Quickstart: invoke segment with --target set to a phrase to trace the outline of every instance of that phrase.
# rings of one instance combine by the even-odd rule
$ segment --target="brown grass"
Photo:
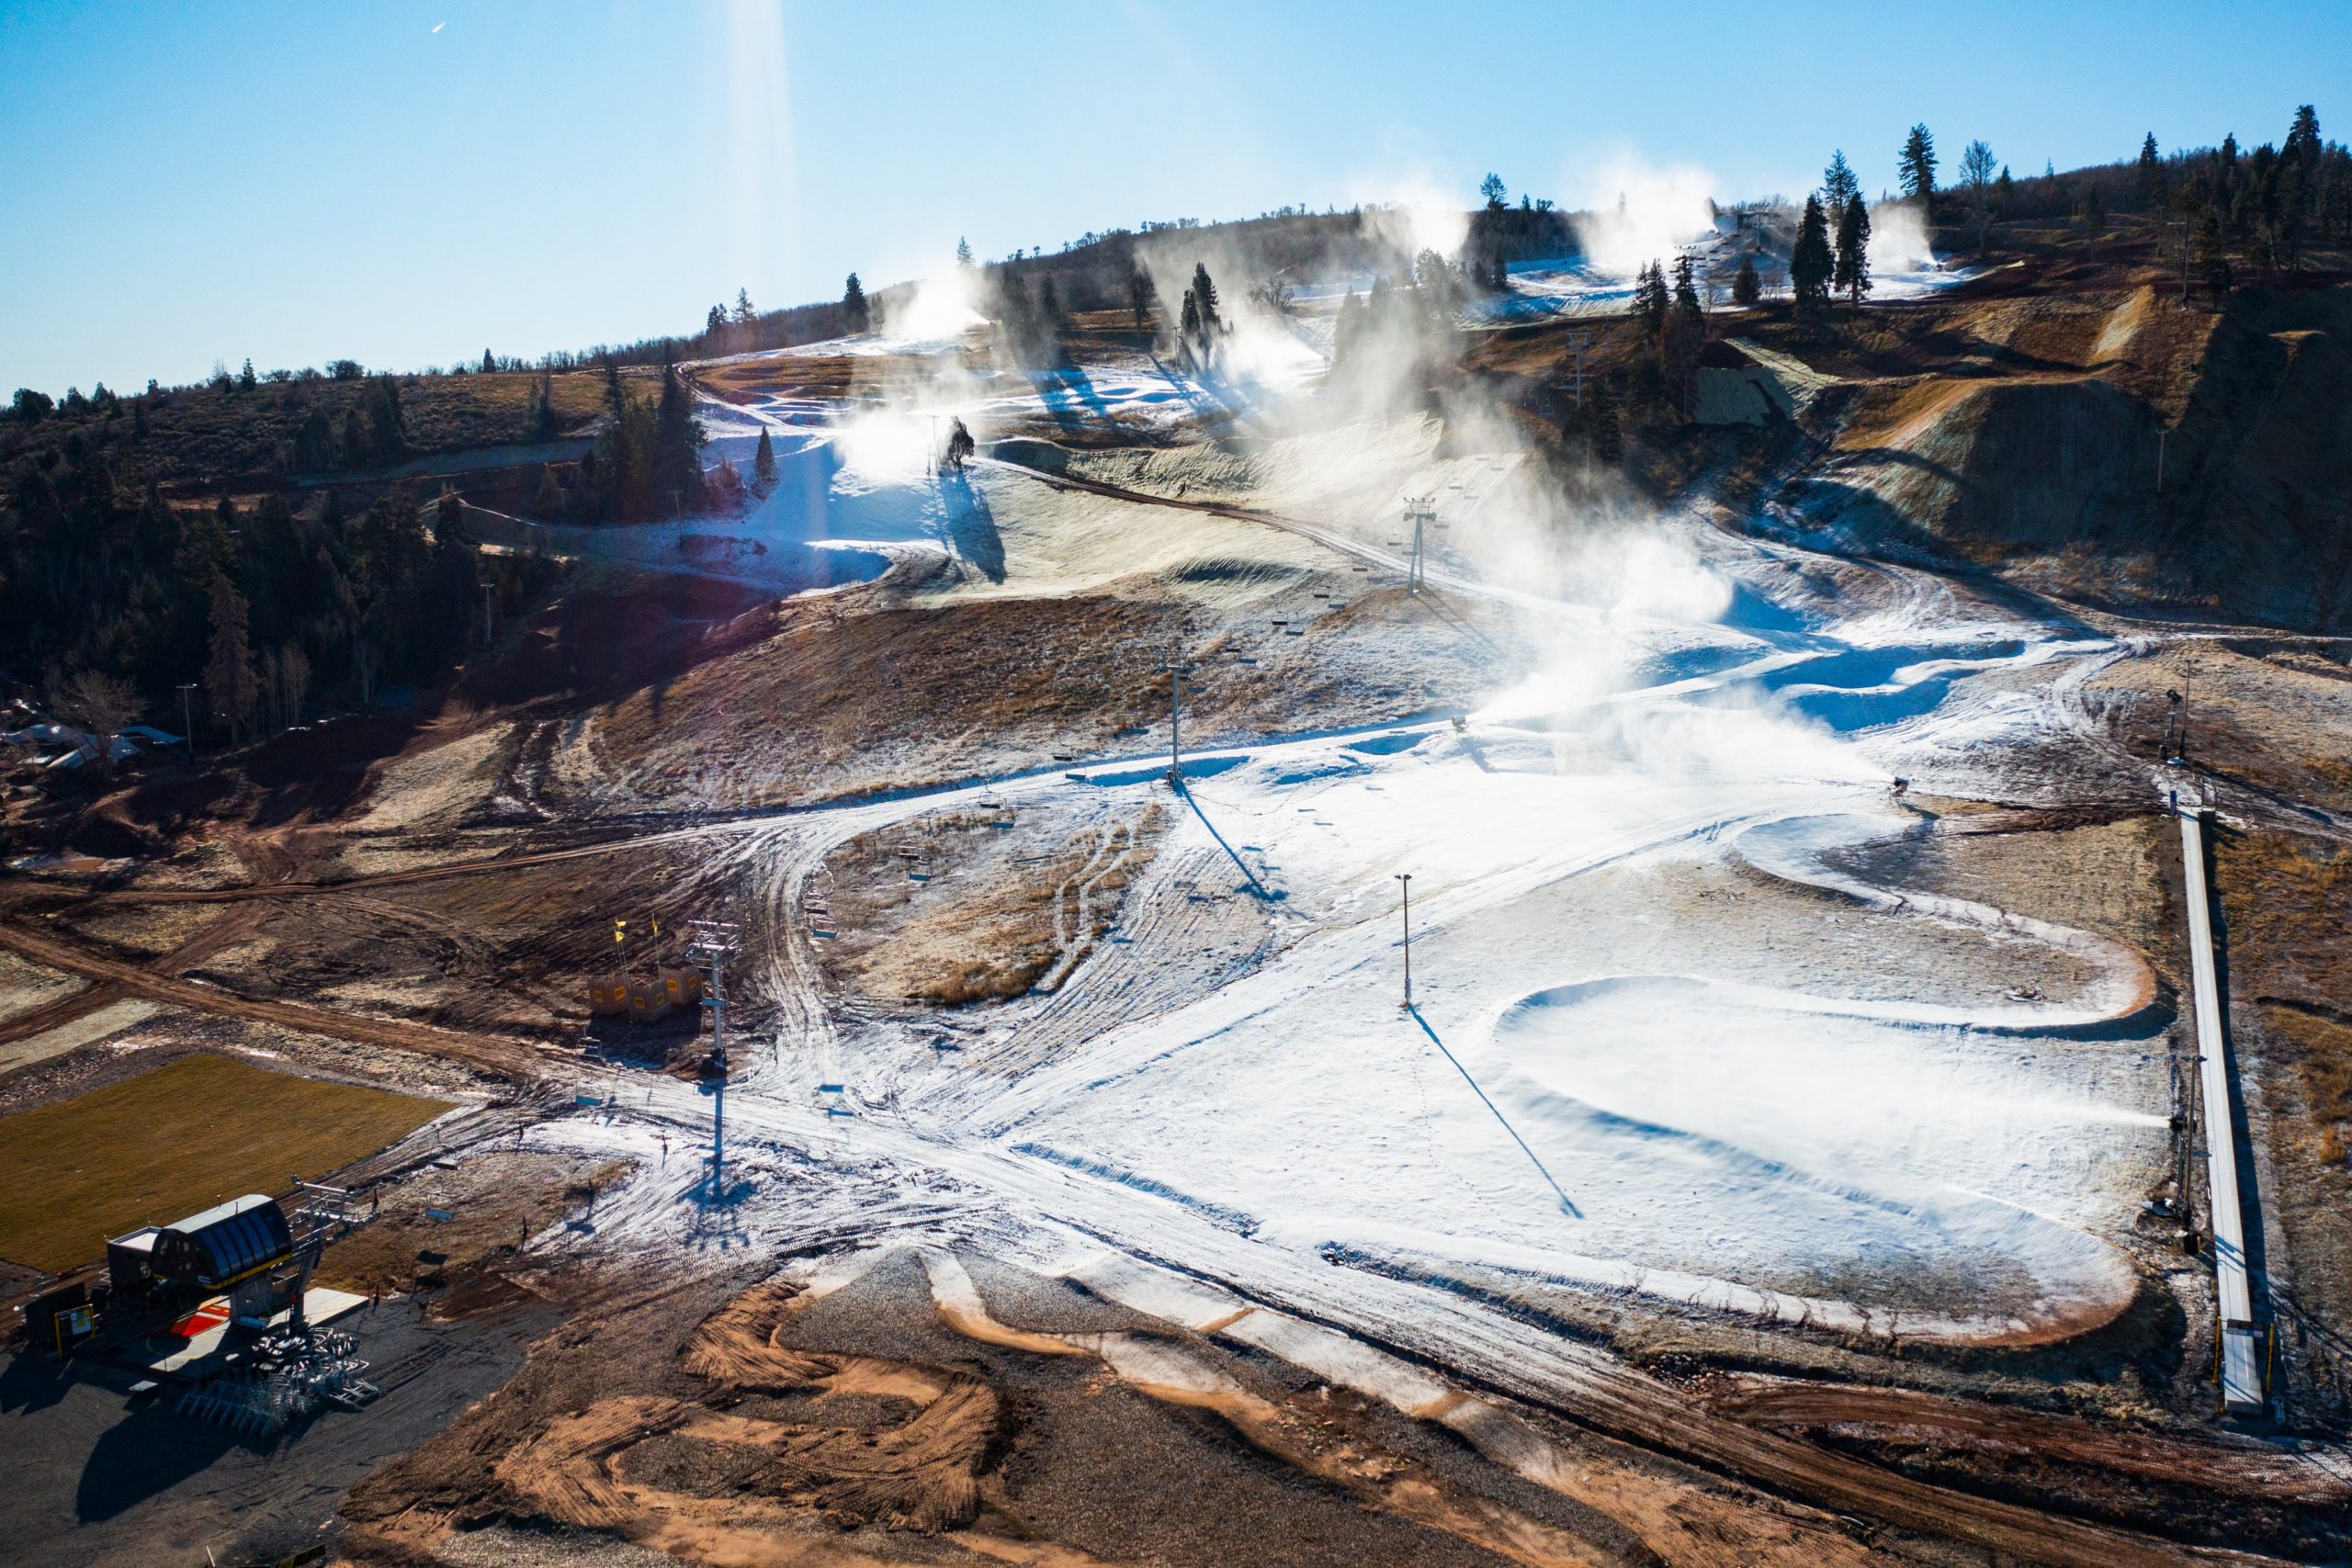
[[[952,1007],[1025,996],[1064,961],[1080,959],[1114,921],[1126,887],[1151,859],[1163,815],[1155,804],[1138,820],[1079,834],[1039,855],[1035,840],[999,831],[987,815],[943,813],[846,840],[827,861],[831,918],[842,935],[823,953],[829,968],[875,998]],[[917,884],[907,875],[910,866],[926,871],[932,880]],[[1082,913],[1077,889],[1089,886]]]
[[[103,1238],[144,1223],[166,1224],[243,1192],[282,1190],[293,1178],[318,1178],[379,1149],[450,1108],[447,1102],[277,1073],[220,1055],[198,1055],[74,1099],[0,1119],[0,1167],[9,1177],[0,1187],[0,1257],[52,1273],[100,1256]]]

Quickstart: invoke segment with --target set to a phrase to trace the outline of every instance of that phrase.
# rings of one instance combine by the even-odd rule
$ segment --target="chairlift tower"
[[[1182,674],[1193,671],[1198,666],[1188,660],[1173,659],[1157,668],[1157,671],[1170,674],[1171,682],[1170,737],[1170,767],[1167,776],[1171,787],[1181,793],[1183,789],[1181,751],[1181,686]]]
[[[1434,496],[1406,497],[1404,504],[1404,519],[1412,525],[1412,541],[1408,580],[1408,592],[1417,594],[1420,592],[1425,581],[1424,560],[1427,530],[1435,526],[1438,520]]]
[[[696,918],[689,921],[684,953],[695,964],[708,968],[709,979],[702,1005],[711,1011],[713,1043],[711,1060],[716,1072],[713,1137],[707,1192],[714,1200],[722,1193],[724,1093],[729,1071],[723,1026],[724,1007],[723,986],[724,966],[740,950],[735,922]]]

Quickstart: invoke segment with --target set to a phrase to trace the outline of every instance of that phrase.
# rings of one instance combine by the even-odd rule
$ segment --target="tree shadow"
[[[1075,427],[1077,422],[1072,415],[1073,405],[1081,407],[1090,414],[1105,423],[1113,423],[1111,409],[1093,387],[1091,379],[1082,368],[1069,367],[1038,374],[1035,381],[1047,412],[1067,428]]]
[[[946,514],[942,528],[945,542],[957,557],[979,570],[991,582],[1001,583],[1007,575],[1004,547],[986,499],[972,485],[967,475],[959,470],[943,469],[939,483]]]

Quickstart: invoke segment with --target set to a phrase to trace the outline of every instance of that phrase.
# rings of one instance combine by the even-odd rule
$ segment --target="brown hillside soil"
[[[2336,1326],[2352,1319],[2352,949],[2342,934],[2352,926],[2352,845],[2335,839],[2267,830],[2222,831],[2214,849],[2215,886],[2225,924],[2232,1032],[2250,1109],[2263,1112],[2254,1123],[2267,1145],[2274,1190],[2261,1195],[2278,1220],[2267,1265],[2291,1415],[2298,1427],[2325,1427],[2352,1412],[2352,1348]]]
[[[26,430],[11,423],[0,438],[0,464],[60,445],[77,431],[114,465],[119,480],[136,485],[151,479],[168,489],[226,480],[247,480],[246,489],[275,489],[269,479],[313,408],[325,412],[339,439],[347,412],[363,404],[371,383],[321,379],[261,384],[249,390],[217,391],[208,387],[174,389],[149,400],[147,436],[135,442],[130,398],[116,417],[56,415]],[[447,376],[401,375],[397,380],[410,455],[458,451],[535,440],[531,423],[539,377],[531,371]],[[593,372],[572,372],[554,377],[551,396],[560,430],[568,432],[605,412],[604,380]]]
[[[2197,1518],[2207,1540],[2321,1556],[2329,1551],[2352,1484],[2303,1458],[2251,1439],[2201,1442],[1895,1389],[1733,1375],[1711,1382],[1707,1393],[1712,1408],[1771,1429],[1806,1436],[1832,1449],[1861,1454],[1917,1476],[2122,1522],[2159,1517]]]
[[[818,949],[828,976],[876,999],[948,1006],[1015,998],[1075,968],[1115,920],[1128,885],[1150,864],[1163,821],[1162,808],[1154,803],[1123,819],[1062,839],[1048,823],[1044,837],[999,828],[1003,813],[936,812],[844,841],[827,860],[814,886],[825,890],[829,908],[809,919],[839,932]]]
[[[1887,320],[1758,329],[1758,335],[1821,369],[1849,378],[1815,410],[1831,451],[1781,496],[1800,522],[1870,549],[1973,563],[2033,587],[2104,603],[2152,604],[2295,627],[2338,628],[2352,611],[2352,514],[2346,511],[2347,438],[2352,438],[2352,287],[2245,292],[2220,312],[2187,308],[2148,286],[2111,292],[1934,303],[1887,313]]]

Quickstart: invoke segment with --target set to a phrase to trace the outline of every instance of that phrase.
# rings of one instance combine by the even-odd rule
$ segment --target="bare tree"
[[[1967,193],[1970,216],[1976,231],[1976,248],[1981,253],[1984,247],[1992,216],[1992,189],[1999,166],[1993,150],[1981,139],[1970,142],[1964,150],[1961,164],[1962,183]]]
[[[114,743],[121,729],[136,716],[141,708],[135,690],[125,681],[96,670],[84,670],[53,683],[51,695],[51,708],[67,722],[88,732],[95,738],[101,773],[111,778],[115,767]]]

